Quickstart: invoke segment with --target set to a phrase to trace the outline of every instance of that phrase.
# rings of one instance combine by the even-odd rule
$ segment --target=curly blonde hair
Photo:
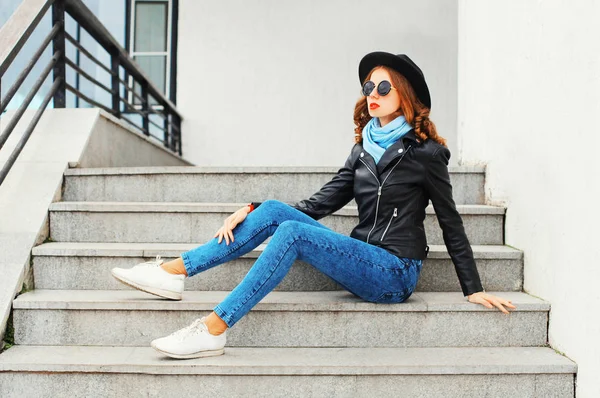
[[[400,102],[399,109],[393,113],[394,118],[404,114],[408,123],[414,127],[415,135],[423,141],[430,139],[446,147],[446,140],[438,135],[435,124],[429,119],[430,109],[420,102],[412,86],[403,75],[393,69],[382,65],[373,68],[362,83],[368,81],[375,70],[382,68],[388,72],[391,78],[391,82],[393,87],[397,88],[400,98]],[[373,118],[368,114],[367,103],[367,97],[362,95],[356,104],[354,112],[355,134],[355,143],[362,143],[362,133],[364,126]]]

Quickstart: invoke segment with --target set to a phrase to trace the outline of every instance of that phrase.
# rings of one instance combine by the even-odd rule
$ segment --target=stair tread
[[[0,355],[0,371],[130,373],[161,374],[303,375],[434,374],[446,374],[553,373],[576,373],[577,364],[548,347],[416,347],[402,348],[387,347],[369,348],[307,348],[225,347],[225,355],[185,360],[176,360],[166,357],[149,347],[73,346],[28,346],[16,345]]]
[[[199,243],[118,243],[93,242],[47,242],[33,248],[32,252],[33,256],[109,256],[132,257],[153,257],[157,255],[173,255],[196,248]],[[471,245],[475,259],[520,259],[524,256],[522,251],[505,245]],[[445,245],[429,245],[430,249],[428,258],[450,258]],[[262,253],[267,244],[263,243],[242,257],[256,258]]]
[[[223,212],[233,212],[247,203],[203,202],[124,202],[102,201],[95,202],[91,201],[64,201],[51,203],[49,207],[49,211],[73,211],[96,212],[188,212],[200,213]],[[456,204],[459,214],[486,215],[505,215],[506,207],[476,204]],[[339,215],[354,216],[358,216],[358,210],[357,206],[346,205],[333,214]],[[426,214],[436,214],[433,207],[430,203],[426,208]]]
[[[171,310],[184,311],[211,310],[228,295],[230,291],[184,291],[182,301],[173,301],[135,290],[51,290],[37,289],[19,295],[13,302],[14,309],[116,310]],[[414,292],[406,302],[395,304],[381,304],[367,302],[344,290],[332,291],[272,291],[257,304],[254,309],[264,311],[358,311],[413,312],[454,311],[458,312],[473,311],[492,311],[504,316],[496,307],[489,309],[480,304],[467,302],[461,292]],[[511,301],[517,308],[510,312],[528,311],[549,311],[550,303],[523,292],[491,292],[487,293],[499,296]]]
[[[120,167],[98,168],[75,168],[67,169],[64,174],[65,176],[132,175],[163,174],[193,174],[216,173],[242,173],[246,174],[259,173],[331,173],[335,174],[339,170],[339,166],[220,166],[216,167],[200,166],[148,166],[146,167]],[[485,166],[449,166],[449,173],[469,173],[480,174],[485,173]]]

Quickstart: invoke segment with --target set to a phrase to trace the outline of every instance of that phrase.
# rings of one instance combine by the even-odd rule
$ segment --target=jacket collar
[[[379,162],[376,165],[374,158],[367,152],[363,150],[366,155],[362,158],[367,161],[370,167],[374,170],[376,169],[378,175],[381,175],[388,165],[392,164],[398,158],[402,156],[409,146],[413,147],[420,144],[423,141],[415,136],[414,129],[412,129],[386,149]]]

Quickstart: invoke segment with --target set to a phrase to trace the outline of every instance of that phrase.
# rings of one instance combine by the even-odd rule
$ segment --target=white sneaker
[[[159,266],[164,262],[158,254],[155,260],[148,261],[137,265],[129,269],[119,268],[114,268],[110,271],[114,277],[121,282],[129,286],[158,296],[175,300],[181,300],[184,287],[184,283],[185,275],[178,275],[169,273]]]
[[[181,329],[165,337],[153,340],[150,345],[158,351],[172,358],[184,359],[223,355],[226,341],[226,331],[219,335],[213,335],[209,333],[208,328],[204,322],[206,316],[195,320],[192,324]]]

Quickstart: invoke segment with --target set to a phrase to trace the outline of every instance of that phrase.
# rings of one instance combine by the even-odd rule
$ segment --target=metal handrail
[[[34,54],[28,64],[25,68],[20,74],[13,85],[8,91],[5,97],[2,101],[0,107],[0,114],[4,111],[10,101],[16,93],[18,89],[32,70],[35,64],[42,54],[51,40],[55,37],[59,30],[62,24],[56,24],[50,32],[48,36],[44,39],[42,43],[38,49]]]
[[[98,19],[85,5],[81,0],[63,0],[65,5],[65,10],[72,17],[112,56],[116,56],[126,71],[134,77],[134,79],[147,87],[149,94],[164,106],[171,109],[173,113],[181,117],[177,111],[175,105],[164,96],[156,87],[149,78],[127,52],[116,40]],[[118,75],[118,72],[113,71]]]
[[[0,98],[0,114],[4,111],[47,47],[52,41],[53,57],[41,73],[13,117],[0,135],[0,151],[33,98],[38,92],[52,69],[53,75],[53,84],[22,136],[20,140],[0,172],[0,185],[3,182],[38,122],[49,101],[53,99],[53,108],[64,108],[66,104],[66,92],[69,91],[90,104],[99,107],[130,124],[146,135],[160,140],[160,138],[150,134],[150,123],[163,132],[163,145],[181,156],[181,116],[172,102],[155,86],[144,72],[81,0],[24,0],[9,20],[0,30],[0,79],[4,75],[48,10],[52,11],[52,29],[39,46],[26,66],[9,89],[4,99]],[[103,64],[65,31],[64,25],[65,13],[69,14],[91,37],[107,51],[111,58],[110,67]],[[111,106],[106,106],[85,95],[66,82],[66,66],[73,69],[78,76],[82,76],[111,95]],[[66,57],[66,41],[110,74],[111,80],[110,86],[103,84]],[[141,88],[141,94],[137,93],[118,75],[121,66]],[[137,109],[124,98],[120,97],[121,87],[141,101],[141,109]],[[141,127],[124,115],[130,112],[140,115],[143,119]],[[150,119],[150,115],[159,115],[162,119],[162,126]],[[148,105],[151,96],[162,109]]]
[[[27,107],[31,102],[35,95],[39,90],[45,79],[56,64],[62,54],[61,52],[56,52],[53,56],[44,69],[32,88],[24,99],[23,102],[16,112],[14,117],[10,121],[0,136],[0,149],[1,149],[25,111]]]
[[[24,0],[20,5],[12,16],[0,30],[0,75],[3,75],[23,46],[48,9],[54,2],[53,0]]]

